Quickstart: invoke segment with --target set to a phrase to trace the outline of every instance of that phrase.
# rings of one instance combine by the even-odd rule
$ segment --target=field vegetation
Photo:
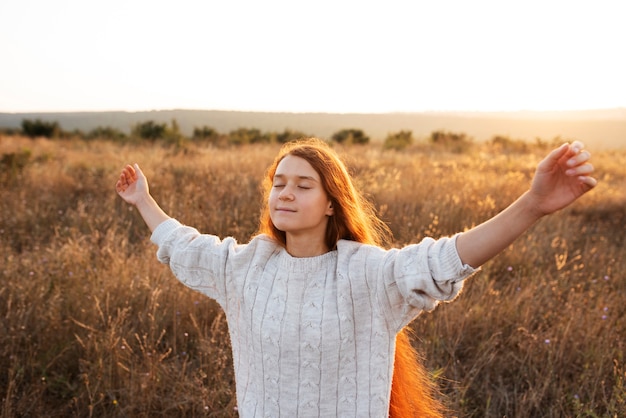
[[[128,162],[139,162],[149,178],[152,193],[168,213],[204,232],[233,236],[245,243],[255,231],[260,207],[259,181],[280,145],[275,142],[221,146],[210,141],[196,143],[32,138],[5,134],[0,141],[0,417],[146,417],[151,416],[224,417],[237,416],[229,341],[225,319],[215,302],[182,286],[156,258],[148,230],[137,213],[117,196],[113,187],[121,168]],[[437,381],[444,403],[460,417],[624,417],[626,408],[626,150],[596,152],[592,149],[600,183],[594,191],[560,213],[542,220],[500,256],[490,262],[467,285],[458,299],[414,320],[414,342]],[[370,143],[363,145],[334,144],[393,232],[395,246],[465,230],[496,214],[527,188],[536,164],[548,149],[546,144],[519,144],[502,137],[488,144],[471,145],[441,136],[436,144],[413,140],[400,149]],[[211,129],[199,129],[198,136],[215,137]]]

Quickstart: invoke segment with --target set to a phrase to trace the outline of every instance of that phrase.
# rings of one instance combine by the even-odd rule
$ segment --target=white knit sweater
[[[396,334],[423,310],[432,310],[438,302],[453,299],[461,289],[463,281],[476,270],[462,264],[456,250],[456,238],[426,239],[419,244],[390,250],[343,240],[338,243],[337,250],[316,257],[294,258],[269,237],[260,234],[245,245],[237,244],[233,238],[220,239],[211,235],[205,235],[172,219],[161,223],[154,231],[151,240],[159,246],[157,255],[185,285],[217,300],[226,313],[232,345],[239,415],[243,417],[388,417]]]

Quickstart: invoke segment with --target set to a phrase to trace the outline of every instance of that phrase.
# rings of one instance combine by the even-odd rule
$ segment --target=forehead
[[[318,181],[320,180],[320,176],[308,161],[300,157],[288,155],[279,162],[274,177],[278,176],[281,177],[305,177],[312,178]]]

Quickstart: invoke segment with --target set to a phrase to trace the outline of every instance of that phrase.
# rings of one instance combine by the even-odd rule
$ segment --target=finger
[[[565,143],[560,146],[560,147],[555,149],[548,155],[547,159],[548,159],[555,162],[559,161],[569,150],[569,143]]]
[[[582,184],[585,189],[585,192],[590,190],[594,188],[597,184],[597,180],[595,178],[588,176],[579,176],[579,180]]]
[[[594,169],[593,165],[589,163],[585,163],[572,168],[571,168],[565,171],[566,175],[573,176],[586,176],[592,173],[593,173]]]
[[[591,158],[591,154],[586,150],[582,150],[577,154],[573,156],[567,160],[566,165],[569,167],[574,167],[578,165],[585,164]]]
[[[122,185],[126,182],[126,178],[123,170],[120,174],[120,175],[116,184]]]
[[[136,172],[137,177],[144,178],[145,178],[145,176],[143,172],[139,166],[138,163],[135,163],[134,166],[134,172]]]
[[[571,144],[570,149],[574,154],[575,154],[579,152],[584,149],[584,144],[580,141],[576,140]]]
[[[128,185],[136,181],[136,174],[134,169],[129,165],[127,165],[123,171],[124,178]]]
[[[565,162],[565,160],[569,159],[575,156],[580,154],[584,148],[584,144],[580,141],[577,140],[569,144],[567,151],[564,155],[562,161]]]
[[[122,179],[119,179],[116,183],[116,190],[119,194],[120,193],[126,190],[126,186]]]
[[[560,163],[563,158],[565,158],[566,153],[569,149],[569,143],[564,143],[559,147],[551,151],[544,159],[544,160],[539,163],[538,168],[539,171],[549,171],[553,169],[556,165]]]

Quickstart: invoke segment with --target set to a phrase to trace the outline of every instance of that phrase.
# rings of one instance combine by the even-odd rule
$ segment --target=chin
[[[287,232],[283,224],[282,226],[281,223],[277,223],[272,220],[272,226],[277,230],[281,232]]]

